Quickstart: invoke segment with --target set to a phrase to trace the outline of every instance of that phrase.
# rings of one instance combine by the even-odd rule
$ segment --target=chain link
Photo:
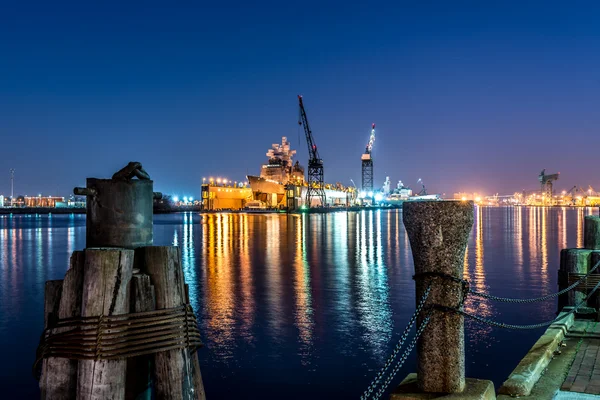
[[[396,345],[392,353],[376,376],[361,397],[361,400],[366,400],[373,392],[389,367],[393,364],[393,362],[400,351],[409,334],[412,327],[416,321],[418,315],[424,306],[431,289],[431,284],[425,290],[421,299],[415,311],[411,317],[400,339]]]
[[[556,293],[550,294],[542,297],[530,299],[524,299],[506,298],[490,295],[485,293],[479,292],[472,290],[468,290],[471,295],[488,299],[502,302],[515,303],[528,303],[539,302],[547,300],[552,298],[557,297],[568,292],[576,287],[588,278],[600,265],[600,261],[598,261],[590,271],[586,275],[582,277],[577,281],[568,287]]]
[[[551,321],[548,321],[536,324],[526,325],[518,325],[508,324],[491,320],[468,313],[460,309],[436,305],[434,307],[442,311],[447,311],[454,312],[482,323],[501,328],[520,330],[526,330],[535,329],[551,325],[564,319],[578,310],[582,305],[586,304],[587,301],[598,288],[600,288],[600,281],[587,296],[572,309],[565,314]]]
[[[425,317],[423,321],[417,330],[415,336],[405,351],[396,365],[393,369],[384,383],[380,388],[373,398],[375,400],[379,399],[385,392],[391,383],[393,379],[403,365],[406,360],[410,354],[416,343],[428,324],[434,309],[431,309]]]

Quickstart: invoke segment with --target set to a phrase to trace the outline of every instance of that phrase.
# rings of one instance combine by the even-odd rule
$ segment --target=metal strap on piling
[[[43,359],[50,357],[56,357],[81,360],[116,359],[121,359],[170,350],[184,348],[197,348],[202,346],[196,318],[191,306],[187,304],[174,308],[120,315],[104,316],[67,318],[58,320],[43,332],[38,348],[36,361],[34,365],[34,375],[39,379],[39,368]],[[54,333],[57,328],[64,332]]]

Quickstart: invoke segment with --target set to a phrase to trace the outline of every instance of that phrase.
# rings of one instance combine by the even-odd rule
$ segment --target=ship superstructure
[[[282,138],[281,144],[274,143],[267,152],[268,162],[262,165],[260,176],[261,178],[284,185],[291,181],[292,182],[300,184],[304,182],[304,168],[297,162],[293,165],[293,157],[296,153],[296,150],[292,150],[286,136]]]
[[[286,137],[282,137],[281,143],[273,144],[266,154],[268,161],[261,166],[260,175],[248,175],[247,178],[255,200],[263,202],[268,208],[278,208],[297,209],[303,206],[308,207],[307,202],[309,187],[304,175],[306,170],[296,161],[292,160],[297,151],[292,149]],[[339,183],[334,185],[324,183],[323,190],[326,200],[325,206],[348,205],[354,192]],[[311,197],[311,207],[322,206],[321,197]]]

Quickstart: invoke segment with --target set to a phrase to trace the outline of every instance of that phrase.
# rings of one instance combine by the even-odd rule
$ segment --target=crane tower
[[[307,142],[309,158],[308,165],[308,185],[306,197],[306,205],[311,208],[312,204],[312,199],[315,198],[319,199],[321,206],[325,206],[326,202],[326,198],[324,188],[324,181],[323,160],[320,158],[316,144],[312,135],[303,104],[303,100],[301,95],[298,95],[299,103],[299,125],[303,125]]]
[[[558,180],[560,173],[552,174],[549,175],[545,174],[545,169],[541,171],[541,172],[538,178],[541,184],[541,192],[544,197],[544,201],[548,201],[552,202],[553,192],[552,182]]]
[[[373,167],[372,150],[375,139],[375,123],[373,123],[370,138],[368,143],[366,147],[365,153],[361,155],[362,167],[362,191],[366,193],[372,193],[374,188],[373,181]]]

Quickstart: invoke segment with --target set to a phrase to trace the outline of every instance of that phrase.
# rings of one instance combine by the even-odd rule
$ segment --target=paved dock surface
[[[573,340],[578,340],[577,349],[575,356],[572,363],[560,388],[559,394],[564,397],[557,397],[557,399],[565,399],[566,392],[593,395],[597,395],[600,399],[600,324],[595,322],[577,321],[569,331],[567,337]],[[582,397],[572,397],[575,398],[584,398]]]
[[[561,391],[566,391],[600,395],[600,358],[598,354],[600,350],[600,339],[595,339],[583,338],[580,343],[576,356],[561,387]]]
[[[576,320],[569,330],[564,340],[564,346],[559,347],[552,360],[532,390],[531,395],[519,397],[523,399],[548,400],[584,400],[593,399],[600,400],[600,323]],[[513,397],[505,395],[499,395],[496,399],[507,400]]]

